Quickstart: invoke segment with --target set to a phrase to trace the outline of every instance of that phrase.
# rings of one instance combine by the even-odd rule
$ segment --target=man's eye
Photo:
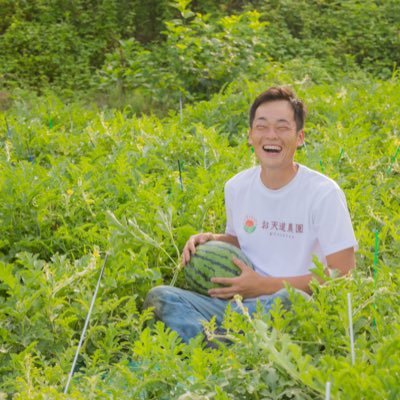
[[[277,129],[279,132],[289,131],[287,130],[291,129],[287,126],[278,126]]]

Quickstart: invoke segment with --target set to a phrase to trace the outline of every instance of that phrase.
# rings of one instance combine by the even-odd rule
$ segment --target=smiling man
[[[333,180],[294,161],[296,149],[304,144],[304,124],[306,113],[305,106],[288,87],[272,87],[257,97],[250,109],[250,126],[248,140],[253,149],[260,165],[241,172],[229,180],[225,186],[225,200],[227,221],[225,233],[221,234],[206,232],[191,236],[183,249],[182,262],[185,266],[196,251],[196,246],[211,240],[218,240],[230,243],[240,248],[254,265],[254,270],[239,260],[234,261],[241,270],[241,275],[234,278],[212,278],[213,282],[225,285],[219,288],[211,289],[208,296],[168,286],[160,286],[152,289],[146,298],[145,307],[154,307],[155,316],[172,329],[176,330],[185,342],[202,331],[202,322],[215,316],[217,323],[221,323],[227,306],[235,294],[241,295],[250,313],[254,312],[259,300],[267,313],[276,299],[280,298],[285,307],[291,306],[285,284],[289,284],[305,296],[311,293],[310,282],[313,276],[310,270],[314,267],[312,260],[314,254],[327,268],[338,270],[341,275],[347,274],[355,265],[355,252],[357,245],[343,192]]]

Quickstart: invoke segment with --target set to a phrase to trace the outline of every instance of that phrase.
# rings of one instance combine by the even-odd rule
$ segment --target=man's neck
[[[296,175],[299,168],[298,164],[294,163],[286,169],[278,168],[280,169],[263,168],[261,165],[261,181],[267,188],[272,190],[276,190],[280,189],[289,183]]]

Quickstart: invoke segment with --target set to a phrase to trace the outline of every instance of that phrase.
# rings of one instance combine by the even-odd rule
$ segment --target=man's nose
[[[278,137],[276,129],[273,127],[266,127],[265,131],[264,133],[265,137],[272,138],[276,138]]]

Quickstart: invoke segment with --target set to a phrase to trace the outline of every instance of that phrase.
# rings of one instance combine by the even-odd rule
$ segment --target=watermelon
[[[221,287],[222,285],[210,282],[211,277],[234,277],[241,274],[240,268],[233,263],[232,259],[237,258],[241,260],[247,265],[253,269],[253,266],[251,262],[240,249],[233,245],[220,241],[209,241],[196,247],[196,251],[184,269],[186,284],[188,289],[208,296],[208,290],[212,288]]]

